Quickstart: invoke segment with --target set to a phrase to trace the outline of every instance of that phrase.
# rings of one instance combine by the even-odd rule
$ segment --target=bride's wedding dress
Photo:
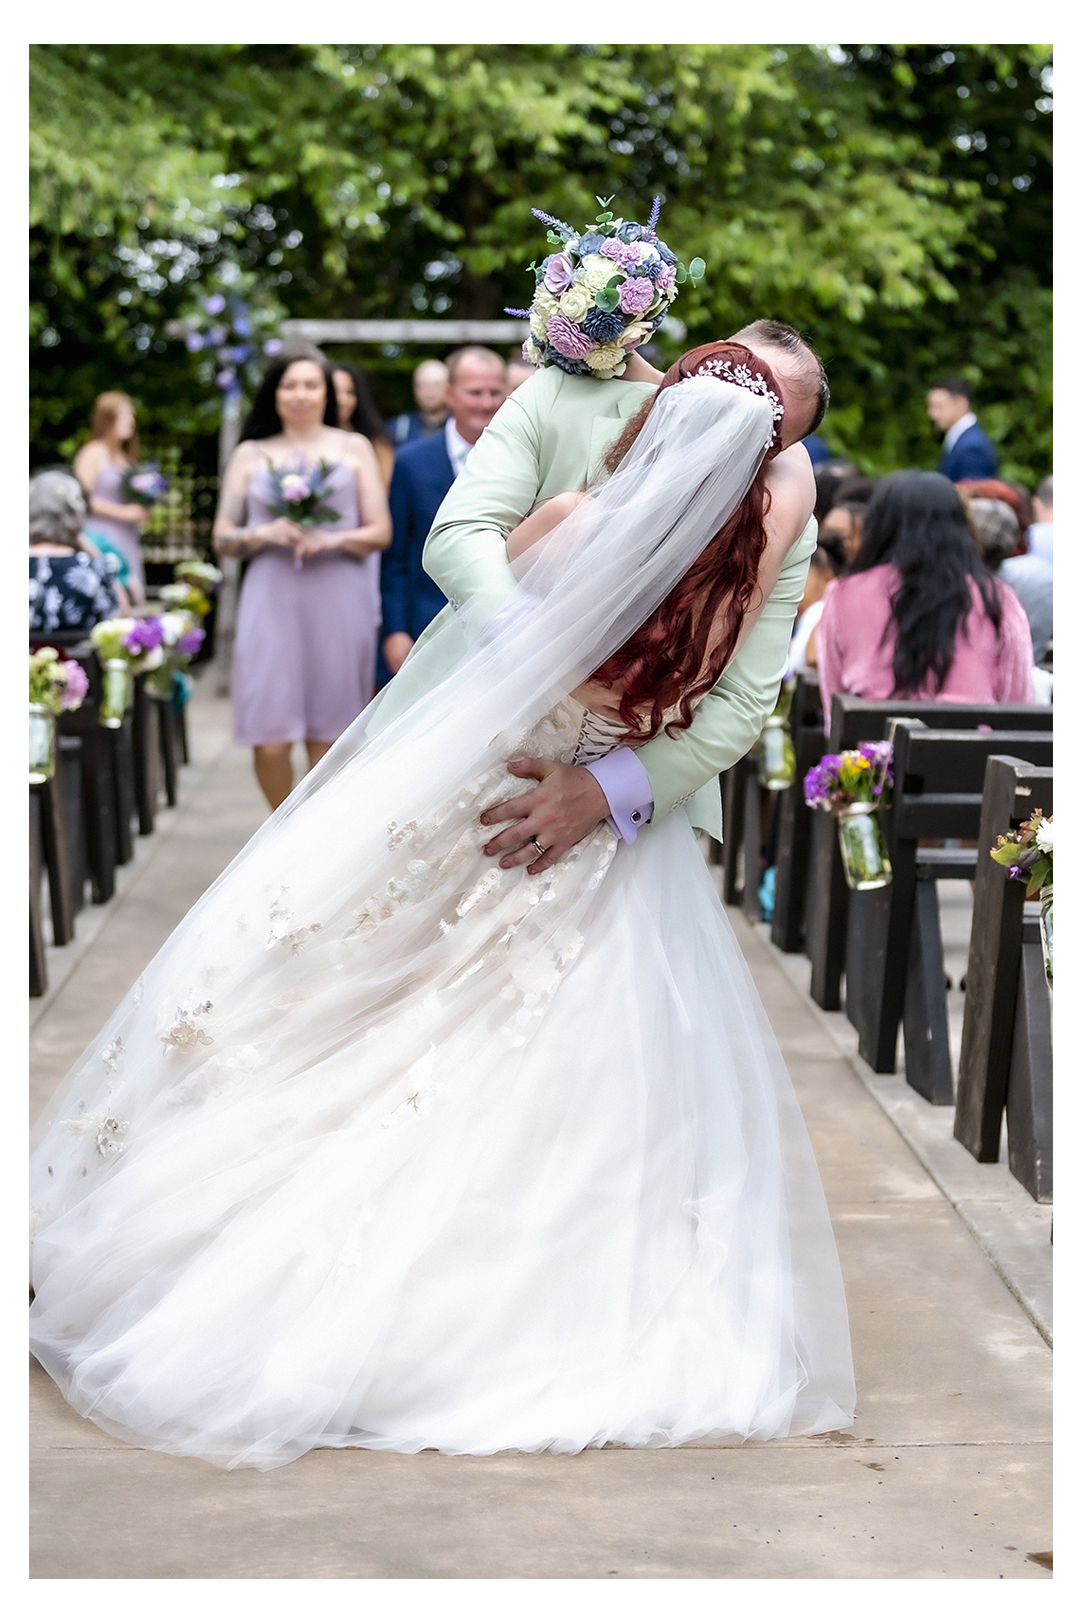
[[[77,1065],[38,1128],[33,1167],[33,1350],[77,1411],[135,1444],[237,1466],[272,1468],[318,1446],[468,1453],[760,1439],[848,1426],[854,1397],[842,1282],[817,1169],[784,1065],[687,819],[677,812],[628,845],[602,826],[539,877],[484,857],[480,812],[522,790],[504,763],[522,752],[578,764],[615,745],[619,735],[569,697],[546,702],[526,656],[530,631],[518,629],[494,697],[490,677],[500,637],[474,658],[478,678],[451,683],[399,732],[336,748],[193,910]],[[493,725],[516,679],[523,694],[508,728]]]

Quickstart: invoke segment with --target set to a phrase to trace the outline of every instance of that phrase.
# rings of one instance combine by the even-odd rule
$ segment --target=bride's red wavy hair
[[[664,729],[670,734],[690,726],[695,701],[711,689],[730,660],[755,587],[766,538],[764,523],[770,497],[764,483],[766,463],[779,447],[777,442],[768,450],[745,496],[684,576],[634,634],[595,671],[592,678],[605,687],[622,686],[619,715],[638,741],[648,740]],[[750,366],[778,396],[780,392],[770,368],[742,344],[718,341],[688,351],[666,372],[656,394],[701,371],[708,360],[723,359]],[[650,400],[628,423],[603,460],[607,472],[614,472],[642,429],[654,402]],[[722,611],[727,625],[718,643],[709,651],[709,636]],[[664,713],[677,705],[678,713],[664,725]]]

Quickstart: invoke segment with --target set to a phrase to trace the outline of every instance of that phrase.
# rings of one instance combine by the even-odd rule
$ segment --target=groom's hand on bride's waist
[[[484,827],[510,822],[484,846],[484,854],[499,858],[503,868],[525,865],[533,875],[544,872],[598,826],[609,815],[609,805],[603,789],[586,767],[565,765],[546,759],[524,758],[510,761],[507,768],[516,776],[536,779],[538,786],[485,811],[479,820]],[[545,852],[539,856],[537,845]]]

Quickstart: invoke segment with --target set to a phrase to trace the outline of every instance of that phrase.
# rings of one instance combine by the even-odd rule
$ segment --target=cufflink
[[[642,815],[640,811],[636,811],[632,813],[630,820],[635,824],[641,823]]]

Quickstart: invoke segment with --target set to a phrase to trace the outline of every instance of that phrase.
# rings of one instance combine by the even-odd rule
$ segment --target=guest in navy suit
[[[471,449],[506,397],[506,367],[501,357],[487,349],[469,345],[448,357],[445,399],[449,414],[443,431],[402,446],[397,454],[389,491],[393,535],[391,545],[381,558],[382,618],[382,681],[397,673],[417,637],[446,604],[446,598],[422,567],[423,547],[438,510]]]
[[[945,435],[938,471],[954,483],[997,477],[998,458],[990,441],[978,424],[972,408],[972,389],[961,377],[949,376],[933,383],[927,395],[927,412],[932,422]]]

